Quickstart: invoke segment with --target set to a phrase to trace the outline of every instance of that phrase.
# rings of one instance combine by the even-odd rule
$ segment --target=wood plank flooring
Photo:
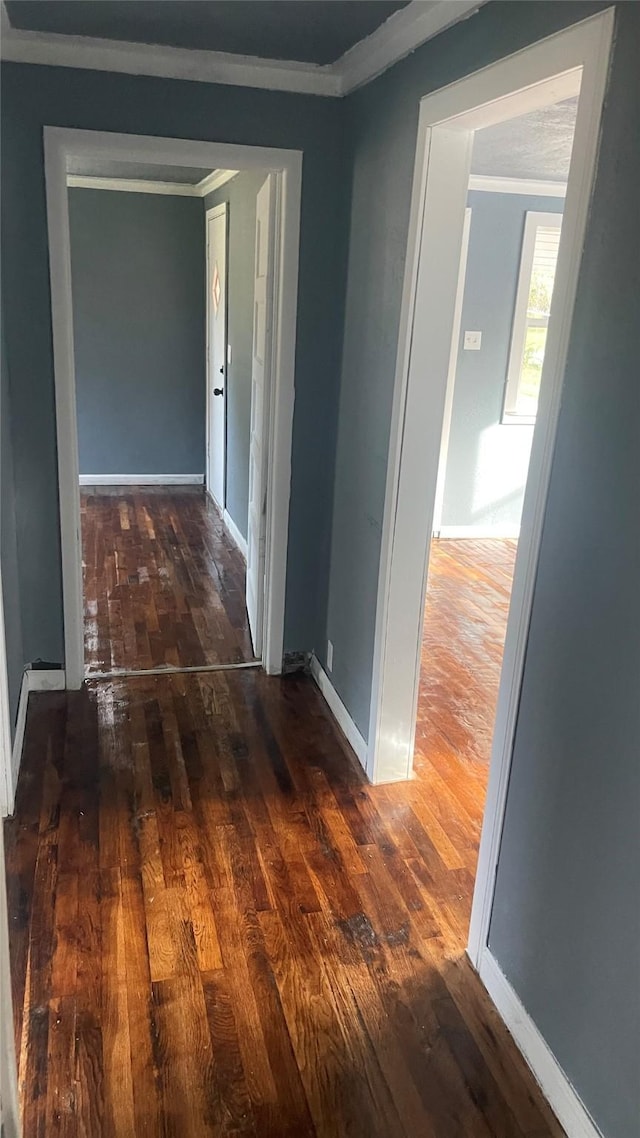
[[[351,756],[313,683],[306,676],[275,679],[255,671],[89,682],[81,693],[39,693],[31,696],[27,743],[15,817],[6,827],[14,1003],[26,1138],[37,1135],[206,1137],[228,1135],[396,1138],[561,1138],[562,1133],[463,955],[483,792],[475,755],[461,763],[443,725],[432,755],[420,754],[420,776],[409,784],[372,788]],[[468,595],[475,605],[485,587],[481,581]]]
[[[516,540],[461,540],[444,539],[432,541],[423,633],[416,741],[415,769],[420,773],[442,739],[453,750],[463,771],[473,769],[486,786],[506,627],[517,544]]]
[[[100,487],[81,494],[85,623],[85,662],[87,674],[116,670],[139,670],[166,665],[193,666],[250,661],[253,655],[245,603],[245,563],[211,499],[199,487]]]

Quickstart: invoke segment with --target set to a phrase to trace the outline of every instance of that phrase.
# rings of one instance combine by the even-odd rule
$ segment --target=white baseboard
[[[202,485],[204,481],[204,474],[160,474],[156,475],[128,474],[92,475],[79,475],[79,485],[84,486],[159,485]]]
[[[247,541],[242,535],[236,524],[225,508],[223,515],[223,521],[231,536],[246,561],[247,559]]]
[[[28,679],[29,691],[40,691],[65,690],[66,682],[65,673],[63,669],[46,669],[28,668],[25,673]]]
[[[479,975],[486,989],[542,1090],[546,1098],[569,1138],[603,1138],[599,1130],[532,1019],[529,1015],[489,949],[485,948],[480,960]]]
[[[29,693],[33,691],[64,690],[66,682],[64,669],[40,669],[26,668],[23,675],[18,705],[14,738],[12,749],[11,770],[11,800],[9,804],[10,811],[13,812],[17,784],[24,744],[27,717]]]
[[[362,767],[366,772],[367,760],[367,745],[337,693],[330,680],[316,656],[312,654],[310,661],[311,674],[324,698],[333,716],[357,757]]]
[[[11,772],[11,781],[9,809],[12,814],[15,803],[15,796],[25,736],[29,689],[29,673],[27,669],[23,674],[19,700],[12,751]]]
[[[506,525],[492,527],[482,526],[440,526],[434,533],[434,537],[446,539],[518,539],[520,534],[520,526],[510,526]]]

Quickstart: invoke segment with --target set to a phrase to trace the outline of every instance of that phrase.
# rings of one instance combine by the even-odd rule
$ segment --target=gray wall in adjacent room
[[[532,425],[501,422],[510,348],[526,211],[562,213],[564,204],[561,198],[470,191],[467,204],[472,208],[467,265],[448,452],[442,518],[443,527],[485,526],[487,531],[506,532],[519,527],[533,431]],[[482,331],[482,342],[480,351],[463,349],[464,329]]]
[[[636,1138],[640,1108],[636,1062],[640,1024],[637,950],[640,906],[638,714],[639,646],[638,549],[638,298],[640,294],[637,203],[640,169],[637,61],[640,55],[640,6],[622,3],[616,6],[617,31],[598,159],[597,182],[589,220],[535,595],[491,938],[492,951],[606,1138]],[[332,682],[362,732],[367,732],[382,518],[401,295],[420,97],[603,7],[589,4],[490,3],[474,16],[423,46],[374,82],[349,97],[347,106],[353,189],[327,629],[317,649],[324,663],[327,636],[334,642]]]
[[[76,188],[69,189],[69,202],[79,455],[81,474],[204,474],[205,456],[205,308],[204,229],[202,200],[186,197]]]
[[[63,659],[63,635],[54,395],[43,156],[43,125],[296,149],[303,153],[300,256],[291,490],[285,614],[285,649],[308,650],[320,637],[325,620],[337,409],[343,315],[348,187],[344,179],[343,106],[340,100],[229,86],[61,68],[5,63],[2,69],[2,244],[7,346],[13,403],[15,475],[18,500],[25,505],[17,514],[23,629],[27,658]]]
[[[20,589],[16,530],[15,497],[11,408],[7,354],[5,348],[4,323],[2,319],[0,328],[1,346],[0,377],[0,555],[2,567],[2,584],[8,681],[12,737],[14,732],[23,670],[25,665],[20,612]]]
[[[265,171],[245,171],[205,198],[205,210],[228,202],[228,292],[227,297],[228,339],[232,355],[226,378],[226,415],[226,508],[243,536],[247,538],[252,352],[256,196],[267,175]]]

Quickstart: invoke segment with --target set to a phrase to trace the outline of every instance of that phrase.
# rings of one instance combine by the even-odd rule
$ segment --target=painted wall
[[[627,142],[640,134],[637,62],[640,51],[640,8],[621,5],[610,87],[605,105],[597,181],[583,259],[535,592],[490,937],[490,948],[607,1138],[635,1138],[640,1116],[640,969],[638,951],[640,940],[640,761],[640,633],[638,489],[640,485],[638,328],[640,324],[640,239],[637,225],[631,232],[627,220],[636,214],[640,151]]]
[[[71,188],[69,202],[80,474],[204,474],[205,456],[205,362],[204,229],[202,201],[183,197]]]
[[[563,199],[470,191],[467,203],[472,208],[468,255],[441,525],[481,527],[503,534],[515,531],[519,528],[533,432],[532,425],[501,422],[526,211],[563,213]],[[482,349],[472,351],[463,349],[464,329],[482,331]]]
[[[0,555],[2,567],[2,585],[10,712],[12,737],[14,731],[25,659],[22,636],[16,526],[16,512],[13,449],[11,433],[11,409],[7,353],[5,347],[4,324],[2,319],[0,331],[1,345],[0,380]]]
[[[640,1026],[637,948],[639,939],[640,863],[637,857],[640,765],[637,760],[639,652],[637,488],[639,484],[637,341],[640,255],[630,218],[636,216],[640,161],[638,148],[630,144],[640,130],[636,63],[640,52],[640,8],[624,3],[617,6],[617,34],[599,152],[597,185],[589,221],[531,626],[491,940],[497,960],[607,1138],[635,1136],[640,1107],[635,1066]],[[594,4],[523,3],[490,3],[473,17],[439,36],[346,101],[352,162],[351,225],[333,522],[330,593],[326,633],[316,648],[324,663],[327,636],[334,642],[333,684],[362,732],[367,733],[381,527],[397,339],[420,97],[599,9]]]
[[[295,403],[284,647],[292,651],[309,649],[321,636],[326,605],[338,385],[342,332],[347,189],[343,168],[343,106],[339,100],[173,80],[7,63],[2,68],[2,142],[3,264],[7,348],[10,367],[16,490],[23,507],[17,517],[25,658],[63,659],[63,636],[54,400],[42,134],[44,124],[79,128],[291,148],[303,151],[303,174]]]
[[[495,2],[417,51],[346,102],[98,73],[4,65],[3,111],[4,271],[14,450],[23,627],[26,653],[50,656],[62,647],[54,420],[41,132],[44,123],[302,147],[305,155],[289,573],[287,587],[287,647],[315,647],[323,659],[327,634],[335,644],[333,683],[360,727],[366,733],[386,461],[419,97],[605,6],[576,1],[569,5],[521,0],[519,4]],[[638,556],[637,339],[640,254],[630,218],[635,217],[640,159],[632,141],[640,130],[636,69],[640,48],[640,10],[625,3],[617,5],[617,37],[599,155],[598,178],[587,234],[531,627],[491,938],[494,954],[607,1138],[635,1138],[639,1105],[633,1058],[637,1052],[638,864],[636,857],[638,787]],[[332,488],[336,398],[342,337],[345,176],[341,128],[346,118],[350,150],[351,224],[335,484]],[[329,598],[325,588],[327,556],[330,560]]]
[[[243,536],[247,538],[252,354],[256,196],[266,177],[264,171],[246,171],[240,173],[231,181],[204,199],[205,210],[224,202],[228,203],[228,334],[232,357],[227,369],[227,510]]]

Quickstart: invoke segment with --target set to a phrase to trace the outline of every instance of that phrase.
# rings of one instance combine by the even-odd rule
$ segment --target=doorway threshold
[[[110,671],[93,673],[84,677],[84,683],[96,681],[106,681],[118,679],[133,679],[141,677],[177,675],[253,669],[262,667],[262,660],[255,660],[251,661],[235,663],[186,666],[177,666],[169,665],[146,669],[117,669]]]

